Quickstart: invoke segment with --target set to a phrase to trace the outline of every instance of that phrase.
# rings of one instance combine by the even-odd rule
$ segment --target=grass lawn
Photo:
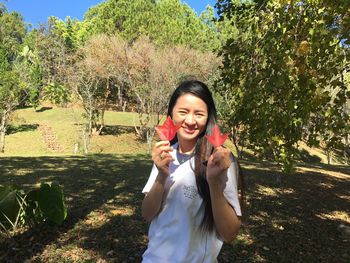
[[[44,223],[34,229],[21,229],[10,238],[0,234],[0,262],[82,262],[139,262],[147,244],[147,225],[141,218],[140,209],[143,196],[141,192],[150,172],[151,164],[145,145],[136,141],[133,132],[122,130],[116,113],[112,113],[107,125],[118,128],[116,132],[101,136],[93,142],[94,153],[86,156],[78,155],[71,155],[71,148],[58,154],[48,152],[41,140],[36,125],[43,121],[48,122],[61,137],[60,144],[68,146],[76,123],[63,108],[61,115],[50,110],[34,113],[30,108],[18,113],[13,122],[12,130],[7,137],[6,153],[0,156],[0,184],[17,184],[29,189],[41,182],[58,181],[64,188],[65,199],[68,206],[68,219],[60,226],[55,226]],[[276,167],[269,163],[244,160],[242,164],[246,180],[247,206],[245,210],[245,223],[234,244],[225,244],[219,256],[219,262],[323,262],[346,263],[350,262],[350,240],[341,235],[336,228],[341,224],[350,225],[350,166],[329,166],[321,163],[307,164],[299,164],[296,174],[281,177]],[[126,114],[124,129],[131,117]]]
[[[26,156],[69,155],[73,154],[76,142],[80,145],[80,153],[83,153],[82,144],[82,126],[83,120],[82,116],[83,110],[74,108],[43,108],[37,112],[32,108],[28,108],[17,110],[13,116],[5,143],[5,153],[0,153],[0,156]],[[94,136],[91,141],[90,150],[91,153],[109,153],[113,154],[118,153],[147,153],[147,145],[137,142],[134,132],[134,126],[137,122],[138,115],[135,113],[106,111],[105,116],[105,122],[106,128],[104,133],[100,136]],[[57,141],[63,150],[55,154],[48,149],[38,128],[40,124],[45,124],[51,127],[55,134]]]

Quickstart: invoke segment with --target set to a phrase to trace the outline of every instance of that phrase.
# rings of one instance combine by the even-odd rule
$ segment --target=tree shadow
[[[35,228],[18,234],[13,237],[0,240],[0,262],[23,262],[27,260],[34,262],[140,262],[147,243],[147,225],[141,218],[140,209],[143,196],[141,192],[151,169],[151,162],[147,155],[92,155],[84,157],[14,157],[0,158],[0,184],[15,183],[29,189],[39,182],[57,180],[64,188],[65,199],[68,206],[68,219],[60,226],[53,226],[45,223]],[[218,258],[219,262],[350,262],[349,241],[341,238],[337,228],[340,223],[346,223],[346,214],[350,215],[350,196],[349,166],[330,167],[317,164],[312,167],[304,164],[295,175],[282,175],[282,183],[276,179],[281,175],[276,167],[268,163],[250,162],[242,160],[241,163],[246,176],[247,190],[247,198],[246,221],[241,233],[233,245],[225,244]],[[333,176],[332,172],[342,173]]]
[[[350,177],[350,166],[348,165],[336,165],[320,163],[316,164],[307,164],[299,163],[298,166],[301,167],[307,167],[317,169],[323,169],[327,171],[333,172],[337,172],[342,173],[342,175],[346,177]]]
[[[310,154],[309,152],[304,149],[295,149],[297,153],[296,154],[296,160],[299,161],[307,163],[321,163],[322,159],[319,157],[315,155]]]
[[[240,160],[243,159],[241,160],[257,161],[259,160],[259,157],[256,155],[246,151],[242,151],[241,153]]]
[[[250,163],[243,163],[244,171],[247,176],[247,191],[248,201],[246,222],[241,234],[233,245],[225,245],[218,262],[345,262],[350,262],[349,241],[343,239],[337,229],[340,223],[348,224],[350,211],[350,182],[347,177],[349,168],[341,168],[342,174],[332,176],[330,170],[317,171],[303,170],[293,175],[282,175],[282,183],[278,182],[277,177],[281,175],[276,170],[257,165],[253,167]]]
[[[33,131],[37,129],[39,125],[37,124],[23,124],[19,125],[9,125],[8,129],[7,127],[6,135],[9,135],[17,133],[24,132]]]
[[[350,150],[349,146],[344,146],[347,148],[343,149],[337,149],[333,152],[332,159],[334,161],[338,163],[341,163],[346,164],[346,163],[350,164]],[[346,152],[346,157],[344,153],[344,152]]]
[[[84,157],[12,157],[0,159],[0,184],[16,184],[30,190],[37,182],[58,181],[63,187],[66,203],[68,207],[68,216],[65,222],[60,226],[53,226],[46,223],[9,238],[0,240],[0,262],[21,262],[39,257],[39,262],[46,262],[44,250],[51,247],[58,251],[56,255],[50,255],[50,260],[56,257],[58,263],[61,259],[62,255],[59,249],[67,242],[72,242],[79,247],[89,249],[99,258],[111,258],[111,255],[107,256],[108,251],[113,248],[119,250],[119,246],[114,239],[120,240],[120,245],[130,244],[133,249],[134,258],[140,258],[145,246],[144,236],[147,230],[139,212],[142,199],[141,191],[149,175],[151,163],[148,156],[142,155],[93,155]],[[96,213],[97,210],[110,215],[108,220],[99,229],[87,223],[92,213]],[[126,216],[113,214],[108,207],[112,205],[118,210],[127,206],[133,212]],[[119,251],[114,255],[116,260],[125,260],[127,250],[124,246],[124,251]],[[134,232],[128,231],[131,226],[139,231]]]
[[[26,109],[34,107],[31,105],[25,104],[21,104],[17,106],[16,109]]]
[[[114,136],[127,133],[133,132],[135,131],[134,127],[130,126],[114,125],[106,125],[102,130],[101,134],[99,135],[114,135]]]
[[[51,108],[53,107],[42,106],[40,109],[36,109],[35,112],[43,112],[49,110],[53,109]]]
[[[321,163],[322,159],[318,156],[310,154],[309,152],[304,149],[299,149],[295,148],[296,153],[295,158],[296,161],[299,162],[309,163],[312,164],[317,163]],[[259,157],[259,154],[253,154],[249,152],[245,151],[244,150],[241,154],[241,159],[244,160],[252,161],[256,162],[260,162],[267,159],[260,155]],[[272,161],[272,157],[271,159],[268,159],[268,160]]]

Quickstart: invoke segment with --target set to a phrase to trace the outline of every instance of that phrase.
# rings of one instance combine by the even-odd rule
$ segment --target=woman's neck
[[[196,142],[197,141],[183,141],[179,140],[178,143],[178,151],[183,154],[192,154],[195,148]]]

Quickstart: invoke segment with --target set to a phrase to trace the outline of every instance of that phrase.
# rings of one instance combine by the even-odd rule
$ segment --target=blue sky
[[[61,19],[63,19],[67,16],[81,20],[84,14],[88,9],[88,8],[97,4],[104,1],[102,0],[8,0],[5,4],[9,11],[16,11],[20,13],[24,17],[24,21],[30,23],[35,27],[39,25],[40,21],[42,23],[46,22],[49,16],[55,16]],[[198,13],[201,13],[209,3],[213,7],[217,0],[183,0]]]

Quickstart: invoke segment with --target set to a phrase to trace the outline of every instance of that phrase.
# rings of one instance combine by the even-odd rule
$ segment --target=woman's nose
[[[190,114],[186,117],[185,122],[186,124],[190,125],[194,125],[196,121],[195,120],[195,119],[194,115]]]

